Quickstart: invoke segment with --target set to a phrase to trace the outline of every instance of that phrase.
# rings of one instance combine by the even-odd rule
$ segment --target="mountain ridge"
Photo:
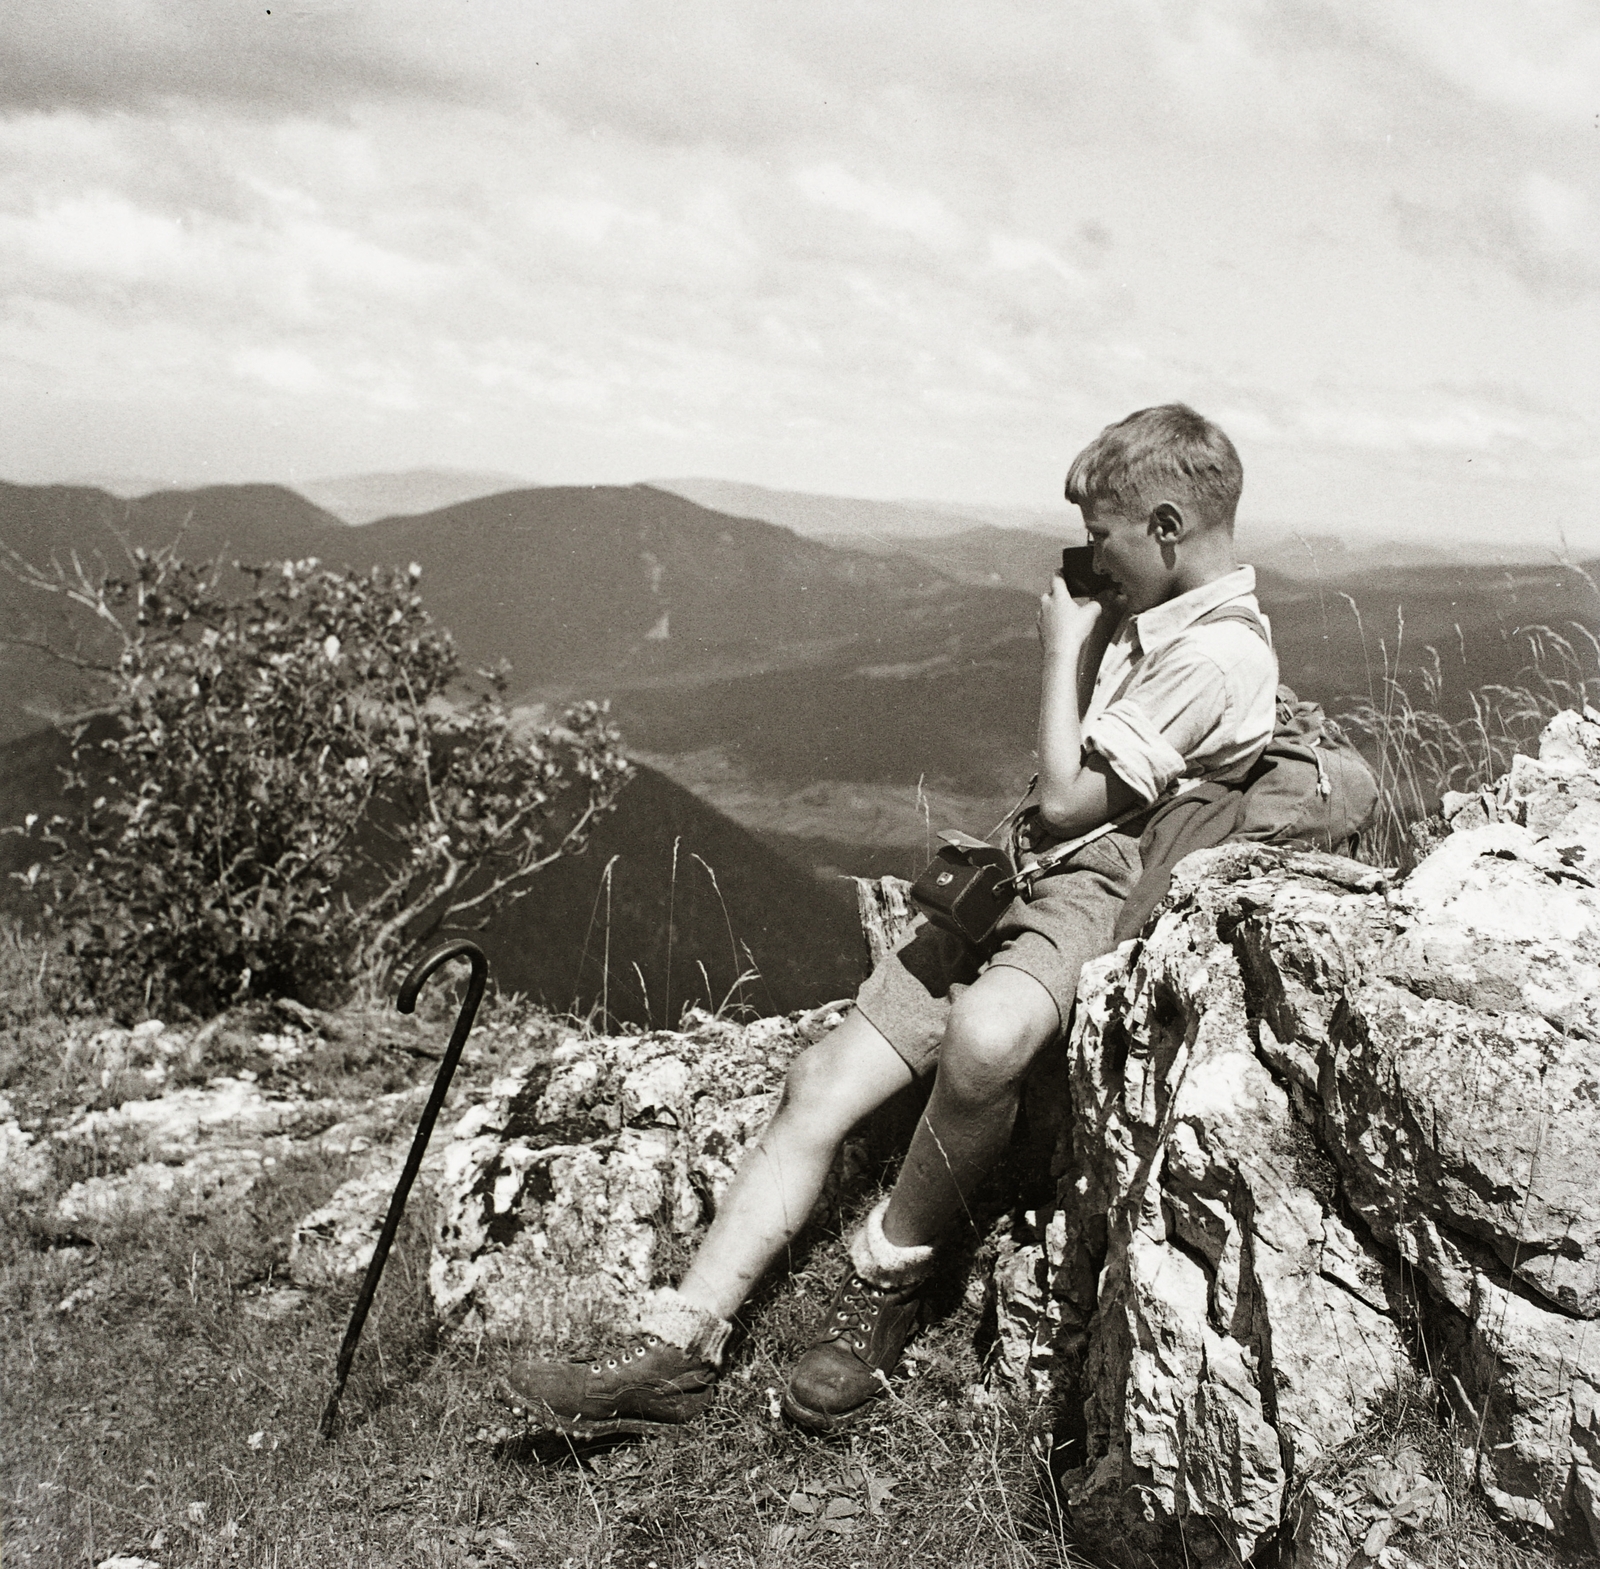
[[[1046,533],[978,527],[898,546],[828,543],[766,521],[718,513],[653,485],[527,488],[352,528],[284,487],[213,487],[125,501],[86,488],[0,486],[0,539],[42,552],[166,543],[186,519],[193,555],[226,545],[245,558],[317,555],[335,565],[421,564],[424,603],[455,637],[466,667],[512,660],[512,697],[535,723],[570,696],[610,697],[628,745],[775,846],[813,866],[859,870],[880,864],[885,832],[908,852],[927,828],[915,800],[933,797],[970,816],[961,826],[982,834],[1030,771],[1039,677],[1034,627],[1038,591],[1054,568],[1060,541]],[[1438,649],[1445,707],[1462,712],[1470,689],[1525,680],[1530,626],[1596,625],[1597,596],[1582,567],[1390,564],[1383,570],[1301,579],[1261,567],[1257,579],[1288,683],[1336,712],[1346,698],[1383,698],[1389,670],[1413,681]],[[0,671],[14,702],[0,717],[0,739],[44,724],[43,711],[83,706],[84,682],[28,650],[4,649]],[[24,602],[14,582],[0,575],[0,609],[14,620]],[[66,636],[59,605],[34,599],[27,611]]]

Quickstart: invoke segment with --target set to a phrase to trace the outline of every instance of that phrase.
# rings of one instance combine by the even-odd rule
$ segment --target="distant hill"
[[[1451,545],[1292,532],[1280,528],[1242,529],[1244,558],[1281,576],[1309,582],[1343,580],[1357,575],[1380,574],[1392,569],[1422,568],[1450,573],[1462,568],[1491,568],[1550,564],[1550,552],[1541,546],[1524,547],[1515,539],[1492,544],[1476,539]]]
[[[310,555],[352,567],[419,562],[428,607],[451,630],[469,664],[510,658],[519,692],[551,695],[746,672],[814,660],[847,646],[871,653],[887,642],[895,659],[956,647],[980,648],[1030,613],[1013,595],[955,583],[915,560],[831,549],[772,524],[724,516],[648,486],[525,489],[352,529],[290,490],[265,486],[216,487],[123,500],[89,488],[0,486],[0,541],[29,561],[120,560],[124,544],[158,547],[182,534],[182,553],[199,560],[222,555],[257,561]],[[84,682],[30,653],[13,649],[0,654],[0,671],[21,700],[0,722],[0,737],[21,733],[39,723],[25,708],[76,701]],[[0,607],[9,625],[40,635],[64,633],[59,604],[0,575]]]
[[[582,855],[559,860],[539,874],[534,894],[503,911],[484,931],[471,933],[486,948],[498,986],[583,1015],[603,1001],[614,1019],[649,1024],[675,1020],[688,1001],[715,1007],[742,998],[760,1013],[785,1012],[851,994],[865,972],[865,952],[848,883],[825,884],[653,770],[641,769]],[[47,730],[0,746],[0,822],[16,822],[29,811],[53,809],[69,750],[65,739]],[[0,836],[0,917],[28,916],[30,903],[11,873],[25,870],[30,846],[17,836]]]
[[[305,555],[335,544],[350,533],[339,520],[287,487],[267,484],[214,486],[187,490],[163,490],[130,500],[91,487],[14,485],[0,481],[0,540],[28,559],[40,562],[75,551],[86,557],[101,556],[113,562],[122,558],[122,541],[154,549],[181,538],[181,554],[196,560],[228,554],[259,560]]]
[[[884,645],[899,659],[910,649],[980,648],[1033,614],[1013,593],[956,583],[913,559],[829,548],[773,524],[716,513],[652,486],[544,488],[505,493],[414,517],[385,519],[347,537],[346,551],[363,546],[365,559],[421,563],[428,607],[473,661],[509,657],[519,691],[601,691],[741,674],[842,656],[876,658]]]
[[[1009,528],[983,524],[956,532],[927,537],[887,540],[863,536],[829,535],[826,542],[842,545],[853,542],[857,548],[909,555],[956,582],[1006,587],[1038,595],[1060,565],[1062,547],[1083,543],[1082,527],[1071,527],[1072,519],[1063,514],[1060,529],[1053,533],[1033,528]]]
[[[421,468],[402,471],[369,473],[332,477],[298,483],[296,489],[311,501],[348,524],[361,525],[387,517],[428,512],[497,493],[529,488],[527,478],[504,473],[434,468]]]
[[[85,488],[102,490],[122,499],[130,499],[161,490],[181,488],[180,482],[171,476],[163,477],[113,474],[80,474],[61,479],[55,483],[67,488]]]
[[[69,569],[75,555],[88,569],[125,562],[125,547],[156,549],[180,540],[180,553],[189,559],[242,558],[252,561],[331,555],[350,529],[291,490],[275,485],[218,486],[186,491],[159,491],[131,501],[91,487],[11,485],[0,481],[0,543],[34,566],[47,567],[53,559]],[[0,707],[0,741],[38,727],[50,710],[71,711],[94,699],[94,682],[68,666],[28,649],[0,646],[0,683],[10,699]],[[81,617],[68,619],[62,600],[24,588],[13,576],[0,571],[0,623],[12,637],[46,638],[59,648],[72,647],[75,635],[83,636],[76,653],[87,659],[103,658],[112,645]]]
[[[560,859],[540,874],[536,893],[504,913],[481,937],[501,986],[583,1014],[605,995],[612,1016],[644,1023],[675,1022],[684,1004],[693,1000],[714,1009],[731,995],[767,1015],[850,996],[866,973],[866,954],[850,883],[823,882],[654,770],[642,769],[583,855]],[[608,906],[604,871],[614,855]],[[746,969],[756,970],[755,979],[736,985]]]
[[[847,549],[769,522],[721,513],[654,486],[525,488],[353,529],[282,487],[215,487],[125,501],[85,488],[0,486],[0,539],[30,556],[120,550],[115,529],[135,543],[164,544],[187,518],[189,554],[233,553],[254,560],[314,554],[339,565],[421,563],[423,596],[437,621],[453,631],[468,668],[506,656],[514,662],[513,694],[532,710],[575,694],[611,697],[629,746],[799,863],[820,868],[905,868],[929,828],[917,791],[938,800],[941,818],[983,833],[1031,771],[1039,663],[1034,627],[1038,596],[1068,535],[977,526],[897,543],[856,537]],[[1459,560],[1410,564],[1306,541],[1316,572],[1286,572],[1244,532],[1287,682],[1336,711],[1354,697],[1381,696],[1386,661],[1412,683],[1437,649],[1447,709],[1465,712],[1471,688],[1524,679],[1530,625],[1600,627],[1600,598],[1579,570],[1550,564],[1500,567]],[[73,680],[25,651],[0,652],[11,707],[0,712],[0,739],[38,726],[25,710],[73,695]],[[9,627],[42,610],[0,575],[0,609]]]
[[[656,488],[676,494],[718,511],[777,524],[807,536],[841,542],[867,538],[898,542],[935,537],[998,521],[992,508],[979,507],[968,513],[957,504],[873,500],[771,489],[757,485],[717,479],[690,477],[653,481]]]

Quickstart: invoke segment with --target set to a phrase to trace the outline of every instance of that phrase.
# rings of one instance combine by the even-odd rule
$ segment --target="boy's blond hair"
[[[1231,529],[1242,489],[1243,468],[1233,443],[1221,429],[1183,403],[1144,408],[1105,428],[1073,461],[1066,479],[1066,499],[1086,511],[1105,502],[1126,513],[1159,500],[1157,492],[1176,486],[1199,502],[1208,522],[1222,523]]]

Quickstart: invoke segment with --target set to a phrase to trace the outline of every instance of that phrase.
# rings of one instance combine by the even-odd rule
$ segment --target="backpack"
[[[1194,851],[1237,838],[1351,856],[1376,814],[1379,794],[1377,781],[1365,760],[1318,704],[1300,700],[1288,686],[1277,688],[1275,732],[1260,757],[1241,782],[1206,781],[1159,803],[1146,822],[1139,844],[1144,870],[1119,915],[1113,936],[1119,942],[1137,934],[1168,890],[1176,862]],[[1241,604],[1228,604],[1200,618],[1196,624],[1238,619],[1271,643],[1260,617]]]

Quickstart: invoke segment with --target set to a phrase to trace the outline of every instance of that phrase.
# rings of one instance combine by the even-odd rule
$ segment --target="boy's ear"
[[[1150,512],[1149,529],[1152,538],[1159,544],[1171,545],[1179,543],[1191,530],[1189,521],[1177,505],[1169,501],[1161,501]]]

